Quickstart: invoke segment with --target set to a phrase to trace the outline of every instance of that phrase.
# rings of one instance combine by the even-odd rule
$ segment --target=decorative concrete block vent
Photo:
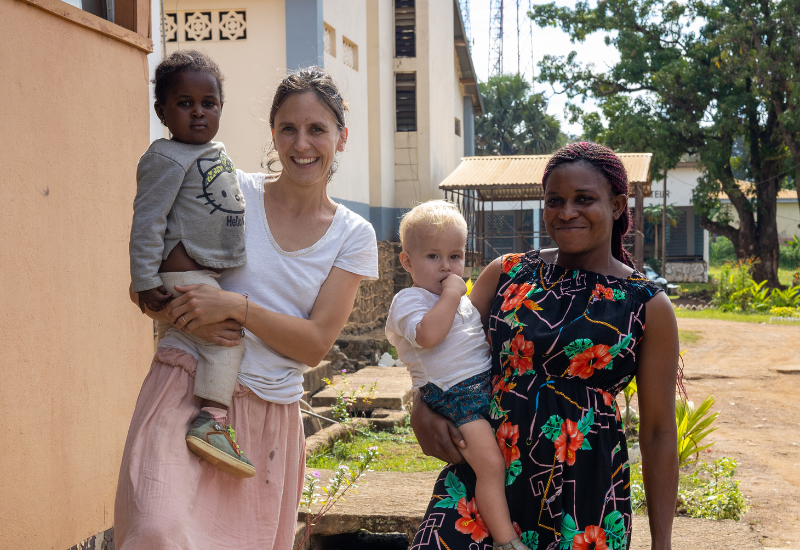
[[[705,261],[696,261],[678,262],[668,261],[666,265],[666,278],[668,282],[673,283],[679,282],[696,283],[704,283],[708,282],[708,267]]]

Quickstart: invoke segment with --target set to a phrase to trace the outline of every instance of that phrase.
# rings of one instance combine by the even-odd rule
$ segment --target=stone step
[[[410,402],[412,397],[411,390],[412,384],[410,375],[405,368],[395,367],[380,367],[370,366],[356,372],[345,375],[350,389],[345,391],[341,376],[337,376],[333,379],[335,388],[328,387],[315,394],[311,399],[311,404],[314,408],[319,407],[330,407],[334,405],[338,394],[338,390],[344,390],[347,394],[364,384],[364,388],[360,395],[356,398],[355,409],[368,411],[380,408],[399,410],[404,409],[406,404]],[[370,387],[377,378],[377,388],[372,398],[367,403],[366,398]]]
[[[356,532],[362,529],[372,533],[405,533],[411,540],[416,532],[427,507],[439,472],[400,473],[396,472],[368,472],[358,483],[357,493],[346,492],[344,501],[340,500],[333,509],[316,522],[312,532],[314,536],[325,536]],[[320,481],[322,486],[327,486],[333,472],[329,470],[315,470],[321,474]],[[298,521],[301,526],[306,524],[306,512],[301,510]]]
[[[306,395],[312,395],[314,394],[326,386],[323,378],[333,379],[333,368],[330,361],[322,361],[317,366],[310,369],[304,373],[303,378],[304,401]]]

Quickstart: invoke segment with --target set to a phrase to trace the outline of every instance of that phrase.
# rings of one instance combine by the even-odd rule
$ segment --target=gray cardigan
[[[178,243],[182,242],[189,256],[202,266],[217,268],[237,267],[246,264],[244,241],[244,219],[245,201],[237,180],[235,167],[227,156],[223,143],[211,142],[201,145],[191,145],[172,140],[160,139],[155,141],[140,159],[137,171],[137,191],[134,203],[134,213],[129,246],[133,292],[139,292],[163,285],[158,272],[161,263]]]

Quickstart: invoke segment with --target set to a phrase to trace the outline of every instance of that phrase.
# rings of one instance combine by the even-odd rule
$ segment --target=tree
[[[758,11],[748,0],[686,0],[601,0],[595,9],[580,1],[574,9],[556,7],[553,3],[534,7],[530,15],[539,26],[558,25],[574,40],[582,40],[592,32],[608,32],[606,42],[617,47],[621,60],[603,72],[576,63],[574,52],[565,57],[547,56],[540,64],[540,79],[554,85],[559,82],[570,97],[596,97],[607,124],[596,113],[585,114],[575,105],[572,116],[582,118],[586,135],[621,151],[649,151],[654,153],[653,171],[658,175],[675,166],[683,155],[694,155],[704,173],[694,192],[693,201],[703,228],[732,240],[738,258],[760,257],[752,275],[758,280],[767,280],[770,286],[778,286],[777,192],[785,172],[788,151],[782,129],[794,119],[780,116],[775,104],[760,89],[759,73],[767,70],[743,38],[744,13],[754,21]],[[733,149],[739,139],[748,155],[738,157],[740,169],[754,182],[741,188],[734,176]],[[765,43],[774,44],[777,27],[766,22],[762,13],[753,32]],[[781,5],[787,22],[798,22],[789,15],[797,0],[760,0],[759,7]],[[720,194],[725,192],[738,216],[738,227],[720,204]],[[800,85],[783,80],[783,85],[794,90]]]
[[[560,124],[553,116],[546,114],[547,103],[542,94],[531,93],[531,84],[518,74],[493,76],[480,86],[484,101],[484,114],[476,118],[475,124],[476,142],[476,154],[480,156],[491,155],[541,154],[549,153],[566,143],[566,138],[560,130]]]

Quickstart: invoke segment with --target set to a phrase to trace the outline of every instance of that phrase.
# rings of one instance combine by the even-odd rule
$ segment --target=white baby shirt
[[[386,337],[397,350],[400,360],[405,363],[412,377],[413,388],[416,389],[428,383],[432,383],[445,391],[460,382],[485,371],[491,367],[490,349],[484,333],[479,312],[474,307],[467,296],[462,297],[450,331],[442,343],[435,347],[426,349],[416,344],[417,328],[423,317],[439,300],[440,296],[418,287],[412,287],[400,291],[394,298],[389,311],[386,327]]]

